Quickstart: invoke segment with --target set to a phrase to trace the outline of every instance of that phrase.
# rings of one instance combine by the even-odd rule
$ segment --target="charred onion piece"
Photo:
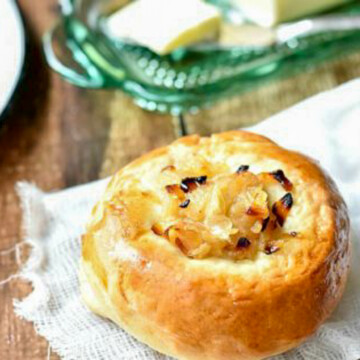
[[[239,249],[248,248],[251,244],[250,240],[245,237],[240,237],[236,245],[236,248]]]
[[[273,204],[272,211],[273,213],[276,217],[278,224],[282,227],[284,223],[293,204],[293,199],[291,193],[288,193],[282,197],[282,198]]]
[[[207,180],[207,176],[201,176],[196,178],[196,182],[200,184],[201,185],[205,184]]]
[[[207,180],[207,176],[201,176],[199,177],[190,177],[183,179],[180,186],[183,192],[187,193],[190,192],[194,191],[197,187],[197,186],[205,184]]]
[[[270,217],[266,217],[268,218],[263,219],[262,223],[262,227],[261,232],[264,232],[266,229],[270,220]]]
[[[181,185],[175,184],[171,184],[173,185],[167,185],[165,188],[168,193],[177,197],[178,199],[183,200],[184,200],[185,197],[183,192],[180,186]]]
[[[264,250],[265,252],[265,254],[270,255],[280,250],[280,248],[274,245],[267,245]]]
[[[182,208],[187,208],[190,203],[190,199],[185,200],[183,203],[182,203],[178,206]]]
[[[237,169],[236,173],[239,173],[237,174],[245,172],[249,170],[249,165],[242,165]]]
[[[283,171],[279,169],[280,170],[275,171],[270,173],[271,176],[281,184],[286,191],[291,191],[293,187],[293,185],[290,181],[285,175]]]

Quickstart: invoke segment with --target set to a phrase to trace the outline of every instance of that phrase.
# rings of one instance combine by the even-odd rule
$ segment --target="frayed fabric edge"
[[[30,255],[24,264],[19,263],[20,268],[18,273],[11,275],[7,281],[15,279],[19,279],[32,284],[32,291],[28,296],[22,299],[14,299],[13,303],[15,314],[20,318],[27,321],[32,322],[36,333],[41,336],[47,339],[49,346],[48,352],[52,350],[66,360],[76,360],[73,356],[67,349],[62,347],[59,342],[47,333],[41,324],[36,319],[34,315],[39,308],[46,305],[50,299],[50,292],[43,280],[42,275],[43,268],[46,264],[46,237],[48,230],[49,213],[46,207],[44,198],[45,194],[34,184],[26,182],[20,182],[16,184],[16,191],[20,199],[20,204],[22,211],[22,225],[24,234],[23,241],[19,244],[27,244],[30,248]]]
[[[20,200],[20,205],[23,213],[22,220],[22,225],[24,233],[23,243],[30,246],[30,253],[28,258],[24,264],[20,264],[19,272],[12,276],[24,281],[29,282],[32,286],[32,291],[28,296],[22,299],[14,299],[14,311],[20,317],[29,321],[33,321],[31,314],[37,309],[48,302],[49,298],[49,292],[42,278],[41,274],[46,258],[45,244],[44,243],[48,228],[48,215],[44,201],[44,193],[33,184],[26,182],[20,182],[16,184],[16,190]]]

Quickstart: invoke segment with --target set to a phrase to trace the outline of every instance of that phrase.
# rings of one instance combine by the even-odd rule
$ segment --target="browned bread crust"
[[[179,359],[204,360],[260,359],[283,352],[296,346],[312,334],[333,311],[343,292],[350,263],[349,221],[345,204],[332,180],[310,159],[298,153],[286,150],[264,137],[244,131],[233,131],[206,138],[195,136],[185,137],[168,146],[146,154],[119,171],[111,180],[103,197],[95,207],[83,238],[80,278],[82,295],[87,305],[96,313],[112,320],[129,333],[158,351]],[[250,195],[249,188],[265,197],[270,207],[260,209],[267,214],[252,221],[253,212],[231,215],[246,202]],[[271,198],[291,193],[292,204],[281,226],[275,215]],[[166,186],[180,184],[183,178],[207,176],[206,180],[195,182],[195,191],[179,192],[166,190]],[[290,185],[285,189],[280,180],[271,183],[264,194],[263,181],[269,181],[266,174],[281,169]],[[197,229],[204,229],[200,236],[192,227],[193,235],[183,238],[183,224],[187,220]],[[259,230],[259,221],[263,222],[268,214],[276,230]],[[238,230],[236,221],[247,216],[252,229]],[[211,232],[214,219],[219,219],[220,232]],[[250,165],[249,170],[235,173],[240,165]],[[229,224],[228,218],[232,219],[232,229],[226,232],[223,223]],[[190,200],[188,205],[184,206],[185,200]],[[172,230],[177,235],[172,239]]]

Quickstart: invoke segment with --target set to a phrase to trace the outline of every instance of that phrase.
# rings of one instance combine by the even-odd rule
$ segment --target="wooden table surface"
[[[75,88],[50,71],[46,65],[41,50],[41,36],[56,20],[58,9],[56,0],[44,0],[40,1],[18,0],[24,16],[27,36],[26,64],[22,80],[9,110],[3,119],[4,123],[0,131],[0,281],[15,273],[18,267],[14,252],[8,250],[21,240],[21,214],[14,186],[18,180],[32,181],[45,190],[55,190],[86,182],[109,175],[121,166],[145,151],[169,142],[175,138],[179,130],[177,120],[170,117],[148,113],[134,106],[129,98],[116,91],[91,91]],[[296,77],[266,86],[257,92],[223,102],[210,109],[185,117],[187,131],[205,134],[235,128],[255,123],[311,95],[330,88],[360,75],[360,54],[354,54]],[[12,303],[14,298],[25,296],[30,290],[30,286],[15,280],[0,286],[0,360],[35,360],[46,359],[48,355],[48,343],[42,338],[37,336],[32,326],[14,315]],[[57,360],[56,354],[50,354],[49,358]]]

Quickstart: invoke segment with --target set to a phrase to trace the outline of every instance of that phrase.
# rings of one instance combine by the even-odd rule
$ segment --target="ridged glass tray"
[[[293,75],[317,64],[322,61],[360,48],[360,30],[342,31],[329,31],[314,35],[293,39],[283,44],[264,47],[252,47],[236,46],[224,48],[180,49],[169,55],[161,57],[143,47],[113,40],[108,37],[101,26],[103,17],[109,10],[114,0],[62,0],[62,16],[57,25],[44,36],[44,48],[47,60],[51,67],[69,81],[78,86],[88,88],[118,88],[131,95],[139,106],[151,111],[170,112],[174,114],[186,113],[211,104],[216,101],[225,97],[249,91],[269,81]],[[360,14],[360,3],[356,1],[331,13],[343,13]],[[211,2],[220,7],[226,17],[229,10],[226,0],[212,0]]]

